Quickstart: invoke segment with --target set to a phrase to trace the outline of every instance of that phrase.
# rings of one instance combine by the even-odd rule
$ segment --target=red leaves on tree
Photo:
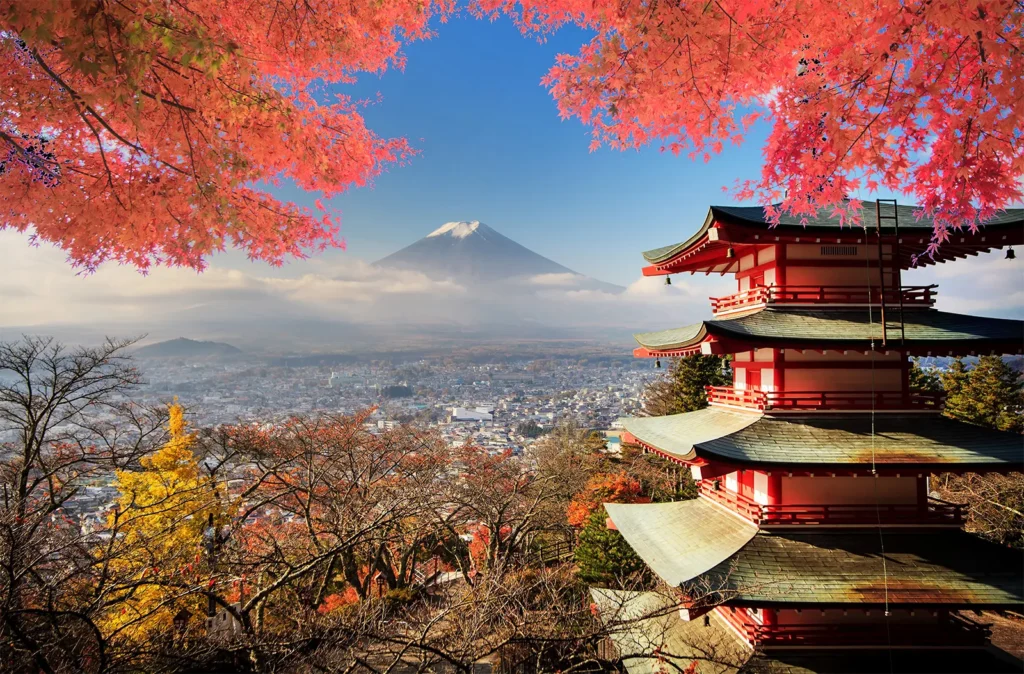
[[[21,0],[1,8],[0,59],[6,77],[0,124],[0,189],[5,203],[2,224],[63,247],[74,264],[90,269],[109,259],[145,268],[156,262],[201,269],[208,255],[231,245],[270,263],[340,243],[337,216],[318,197],[310,208],[271,197],[262,186],[291,184],[326,197],[365,184],[389,165],[406,161],[414,153],[404,139],[382,139],[367,128],[356,102],[327,90],[331,84],[351,82],[355,73],[403,66],[399,40],[428,38],[430,20],[454,12],[456,0],[320,0],[312,3],[184,2],[78,3],[71,0]],[[759,118],[771,123],[761,178],[736,185],[736,194],[802,216],[830,206],[857,219],[856,205],[842,200],[861,188],[907,193],[937,218],[936,244],[946,239],[949,227],[970,226],[1021,196],[1024,156],[1019,98],[1024,85],[1023,10],[1015,0],[905,2],[897,0],[780,3],[773,0],[469,0],[470,9],[481,16],[513,15],[525,33],[548,32],[571,22],[597,33],[576,55],[560,55],[544,80],[565,118],[575,117],[593,129],[591,147],[633,148],[651,143],[707,161],[729,142],[738,144]]]
[[[677,154],[685,149],[693,159],[719,153],[726,142],[739,143],[756,119],[771,122],[761,179],[736,185],[738,198],[781,203],[783,211],[806,216],[823,207],[835,207],[856,218],[856,208],[842,199],[862,188],[908,193],[927,211],[937,216],[936,242],[946,239],[949,226],[971,226],[1021,197],[1024,157],[1019,99],[1024,83],[1024,49],[1020,48],[1024,9],[1012,0],[908,3],[899,0],[779,3],[772,0],[681,0],[670,3],[656,0],[477,0],[474,5],[481,14],[514,14],[524,32],[545,32],[573,22],[598,33],[577,55],[561,55],[543,81],[557,101],[563,118],[575,117],[593,129],[592,149],[603,143],[622,150],[656,142]]]
[[[145,268],[156,262],[202,269],[207,255],[231,245],[245,250],[251,258],[279,263],[285,258],[339,244],[337,215],[318,200],[312,208],[282,201],[261,190],[261,184],[291,184],[329,198],[351,185],[362,186],[389,165],[407,160],[413,152],[404,139],[382,139],[367,128],[355,102],[329,91],[331,83],[350,82],[357,71],[376,72],[403,65],[398,36],[413,40],[429,37],[429,18],[449,11],[453,0],[327,0],[294,4],[224,1],[82,3],[69,0],[27,0],[3,4],[0,61],[6,82],[0,133],[0,191],[4,199],[3,227],[34,231],[35,238],[62,246],[74,264],[90,269],[108,259]]]
[[[567,510],[567,520],[570,525],[580,527],[585,525],[593,512],[605,502],[620,503],[629,503],[636,502],[641,499],[642,489],[640,481],[624,472],[609,474],[598,474],[589,480],[583,492],[577,495],[570,504]]]

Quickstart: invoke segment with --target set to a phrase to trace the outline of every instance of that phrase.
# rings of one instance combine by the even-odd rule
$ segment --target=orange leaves
[[[334,593],[326,596],[323,601],[317,609],[317,612],[321,614],[327,614],[347,605],[353,604],[359,601],[359,597],[354,588],[348,587],[341,593]]]
[[[202,268],[209,253],[233,246],[272,263],[338,244],[338,216],[320,201],[311,210],[270,196],[253,185],[284,179],[329,198],[352,185],[364,185],[390,164],[406,162],[415,151],[403,139],[384,139],[371,132],[348,98],[319,104],[324,83],[350,81],[353,73],[401,66],[399,35],[411,40],[427,37],[429,18],[452,10],[453,2],[329,0],[293,5],[212,2],[166,3],[152,0],[130,3],[83,4],[65,0],[30,0],[4,5],[0,57],[7,82],[0,137],[0,158],[8,158],[0,172],[0,193],[8,206],[3,227],[34,231],[38,238],[62,246],[72,263],[89,269],[109,259],[145,268],[156,263]]]
[[[585,525],[593,512],[605,502],[622,503],[628,503],[635,502],[641,498],[642,490],[640,482],[624,471],[616,473],[603,473],[596,475],[589,480],[583,492],[577,495],[570,504],[567,510],[567,520],[570,525],[580,527]]]

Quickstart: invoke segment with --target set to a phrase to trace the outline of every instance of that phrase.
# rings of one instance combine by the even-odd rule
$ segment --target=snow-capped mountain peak
[[[445,235],[460,239],[468,237],[482,227],[486,229],[486,225],[482,225],[479,221],[457,221],[446,223],[439,228],[428,234],[426,238],[435,237]]]
[[[560,288],[598,288],[617,292],[621,288],[590,279],[528,249],[480,221],[460,221],[446,223],[418,241],[376,262],[375,266],[418,271],[435,280],[454,280],[469,287],[482,287],[490,284],[503,283],[507,292],[507,281],[518,279],[524,287],[545,289],[556,285]]]

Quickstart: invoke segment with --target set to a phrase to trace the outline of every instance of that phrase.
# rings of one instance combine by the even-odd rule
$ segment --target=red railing
[[[945,395],[941,392],[911,391],[906,394],[902,391],[786,391],[781,392],[746,389],[737,389],[731,386],[706,386],[708,404],[749,408],[764,411],[853,410],[941,410]]]
[[[855,305],[880,304],[883,299],[886,304],[895,306],[902,300],[902,305],[916,307],[934,305],[937,285],[921,286],[904,286],[899,289],[886,289],[880,292],[878,288],[868,288],[864,286],[788,286],[760,286],[720,298],[710,297],[713,313],[718,314],[772,304],[813,305]]]
[[[835,525],[874,525],[880,523],[884,525],[915,524],[960,526],[963,522],[963,505],[930,498],[923,504],[775,504],[767,505],[759,504],[746,497],[726,489],[719,483],[719,489],[715,488],[713,480],[701,480],[698,485],[701,495],[719,502],[749,520],[762,526]]]
[[[744,517],[755,523],[760,523],[762,516],[762,505],[755,502],[734,492],[728,490],[723,487],[716,489],[712,480],[702,480],[697,483],[700,494],[718,502]]]
[[[800,624],[762,625],[748,623],[747,637],[765,647],[850,645],[855,646],[887,645],[900,646],[933,646],[944,645],[967,646],[984,646],[989,639],[991,632],[990,626],[972,621],[958,616],[950,616],[949,620],[931,624],[903,624],[891,622],[886,624]]]
[[[963,522],[963,505],[929,498],[925,504],[837,505],[833,504],[813,505],[792,504],[782,505],[763,505],[760,523],[767,526],[776,525],[820,524],[839,525],[843,524],[860,525],[881,523],[886,525],[899,524],[944,524],[960,526]]]

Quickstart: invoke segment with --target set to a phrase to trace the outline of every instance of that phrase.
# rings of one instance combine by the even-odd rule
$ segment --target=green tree
[[[941,384],[947,395],[944,414],[954,419],[994,429],[1019,433],[1024,432],[1024,391],[1019,373],[998,356],[983,356],[973,368],[968,368],[962,358],[957,358],[941,376]],[[945,474],[936,477],[933,482],[940,496],[947,500],[966,504],[966,528],[996,542],[1015,547],[1024,547],[1024,477],[1019,473],[993,474]]]
[[[920,358],[914,358],[909,373],[909,383],[911,390],[916,390],[935,393],[943,391],[942,382],[939,375],[932,368],[926,369],[922,368],[920,362]]]
[[[661,416],[697,410],[707,406],[706,386],[723,386],[731,383],[731,377],[727,371],[728,360],[717,356],[697,354],[673,360],[667,374],[651,383],[645,391],[643,413],[648,416]]]
[[[968,369],[962,357],[958,357],[950,364],[949,368],[942,372],[939,378],[941,387],[945,392],[947,396],[947,401],[951,397],[956,397],[963,391],[968,379]],[[957,418],[957,414],[951,414],[947,409],[947,416]]]
[[[999,430],[1024,433],[1024,392],[1022,388],[1020,374],[1012,368],[998,356],[982,356],[973,368],[967,369],[959,357],[950,369],[942,378],[947,395],[945,410],[946,415],[959,420]]]
[[[575,551],[575,558],[578,568],[578,576],[584,582],[593,586],[618,588],[622,589],[635,587],[637,583],[648,582],[650,578],[650,571],[644,562],[633,550],[618,531],[608,529],[606,525],[607,514],[603,506],[593,512],[579,535],[579,543]]]

